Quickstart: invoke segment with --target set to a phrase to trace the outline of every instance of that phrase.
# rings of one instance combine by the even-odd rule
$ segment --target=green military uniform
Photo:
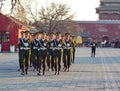
[[[53,37],[54,37],[54,34],[52,33],[50,33],[50,38],[48,44],[48,70],[50,70],[54,71],[54,61],[55,57],[54,59],[55,55],[55,41]]]
[[[41,75],[41,66],[43,66],[42,70],[43,68],[43,75],[45,75],[46,64],[47,58],[47,49],[48,45],[47,44],[47,39],[46,41],[45,37],[44,37],[40,39],[38,43],[38,61],[39,71],[37,75]],[[43,31],[42,36],[46,35],[46,32],[44,32]]]
[[[31,58],[34,68],[34,70],[38,70],[38,64],[37,66],[38,62],[38,38],[34,38],[34,39],[31,44]],[[34,37],[37,36],[37,33],[33,35]]]
[[[75,55],[76,49],[75,48],[77,44],[75,40],[74,41],[74,36],[71,36],[71,45],[72,43],[71,50],[71,54],[72,58],[71,56],[71,61],[73,64],[75,59]]]
[[[19,42],[18,46],[19,52],[18,54],[19,58],[19,69],[17,70],[21,70],[22,69],[21,60],[22,56],[20,55],[22,55],[22,51],[21,47],[22,47],[23,36],[24,32],[22,30],[21,34],[21,38],[19,38]]]
[[[66,37],[64,41],[64,45],[63,56],[64,67],[64,71],[67,71],[65,70],[69,71],[70,66],[71,62],[71,45],[72,47],[70,39],[70,34],[68,33],[65,34]]]
[[[62,50],[63,44],[61,39],[60,38],[56,38],[55,41],[55,63],[54,61],[55,65],[54,64],[55,68],[55,75],[56,75],[58,71],[58,76],[60,74],[61,66],[61,62],[62,58],[61,60],[62,56],[61,58],[62,54]],[[57,31],[56,36],[60,36],[62,35],[58,32]]]
[[[21,61],[22,71],[21,75],[27,74],[29,65],[28,58],[29,60],[29,53],[30,45],[29,40],[26,36],[26,38],[23,38],[22,42],[21,40],[21,58],[20,56],[21,60],[20,58]],[[29,33],[25,32],[26,35]]]

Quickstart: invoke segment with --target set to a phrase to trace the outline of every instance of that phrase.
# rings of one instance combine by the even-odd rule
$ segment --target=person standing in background
[[[94,39],[91,43],[91,57],[95,57],[96,49],[97,45],[97,41]]]

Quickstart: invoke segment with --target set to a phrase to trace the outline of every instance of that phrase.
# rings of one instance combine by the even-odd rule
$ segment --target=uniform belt
[[[66,47],[63,49],[71,49],[71,47]]]
[[[55,49],[52,47],[48,48],[51,49]]]
[[[24,48],[26,47],[22,48],[25,50],[29,50],[31,48]]]
[[[54,48],[57,50],[63,49],[61,48]]]
[[[46,50],[48,48],[38,48],[38,51],[42,50]]]
[[[29,50],[31,48],[27,47],[20,47],[20,50]]]
[[[20,46],[20,50],[23,50],[25,48],[21,47]]]
[[[48,48],[53,51],[56,49],[52,47]]]

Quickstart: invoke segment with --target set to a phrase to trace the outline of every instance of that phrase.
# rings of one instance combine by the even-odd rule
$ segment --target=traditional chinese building
[[[96,13],[100,14],[99,15],[99,20],[97,21],[78,21],[79,27],[80,25],[81,36],[83,37],[83,41],[88,41],[90,39],[96,38],[98,42],[99,40],[100,42],[106,40],[108,41],[106,42],[110,42],[117,39],[120,39],[120,0],[100,0],[100,5],[97,9],[96,7]]]
[[[100,5],[97,9],[96,7],[96,13],[100,14],[99,15],[99,20],[120,20],[120,0],[100,0]]]
[[[15,52],[17,50],[18,44],[18,39],[21,31],[28,30],[29,30],[29,28],[20,22],[17,21],[17,20],[10,16],[4,15],[0,13],[0,48],[1,46],[0,51],[5,52],[10,52],[10,48],[11,46],[15,46]]]

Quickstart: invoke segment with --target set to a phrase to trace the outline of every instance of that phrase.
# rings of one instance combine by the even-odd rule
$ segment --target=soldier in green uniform
[[[21,55],[21,61],[22,71],[21,75],[24,75],[28,73],[28,68],[29,64],[28,61],[29,55],[30,43],[28,38],[29,32],[27,31],[25,31],[25,38],[23,38],[23,40],[21,42],[21,50],[22,48]]]
[[[35,33],[33,36],[33,41],[31,43],[31,59],[34,67],[34,71],[37,70],[38,70],[38,64],[37,66],[38,62],[38,33]]]
[[[21,61],[22,55],[21,57],[22,53],[21,55],[23,49],[22,48],[22,43],[24,36],[24,31],[20,31],[22,32],[19,34],[21,34],[21,38],[19,38],[18,48],[19,50],[18,57],[19,55],[19,67],[18,71],[20,71],[22,68]]]
[[[42,67],[43,71],[42,70],[44,76],[45,74],[46,65],[47,57],[47,46],[48,48],[47,43],[46,36],[46,32],[42,32],[42,36],[40,40],[39,38],[38,47],[38,58],[39,64],[38,62],[39,66],[39,71],[37,75],[39,75],[40,77],[41,73],[41,66],[44,66]]]
[[[59,32],[56,33],[55,46],[55,60],[54,64],[55,62],[54,68],[55,66],[55,75],[58,74],[59,75],[60,74],[61,66],[61,62],[62,50],[63,44],[61,38],[61,33]]]
[[[50,70],[54,71],[54,60],[55,54],[54,56],[55,52],[55,39],[54,41],[55,37],[55,36],[53,32],[50,33],[50,38],[48,44],[48,70]]]
[[[69,70],[71,62],[71,45],[72,47],[70,39],[70,35],[71,34],[67,33],[65,35],[64,45],[63,56],[64,70],[65,72],[67,70],[69,73]]]
[[[71,54],[72,58],[71,56],[71,61],[73,64],[75,59],[75,55],[76,49],[75,48],[77,45],[76,40],[75,42],[74,36],[71,35],[70,40],[72,45],[71,48],[72,46],[71,50]]]

